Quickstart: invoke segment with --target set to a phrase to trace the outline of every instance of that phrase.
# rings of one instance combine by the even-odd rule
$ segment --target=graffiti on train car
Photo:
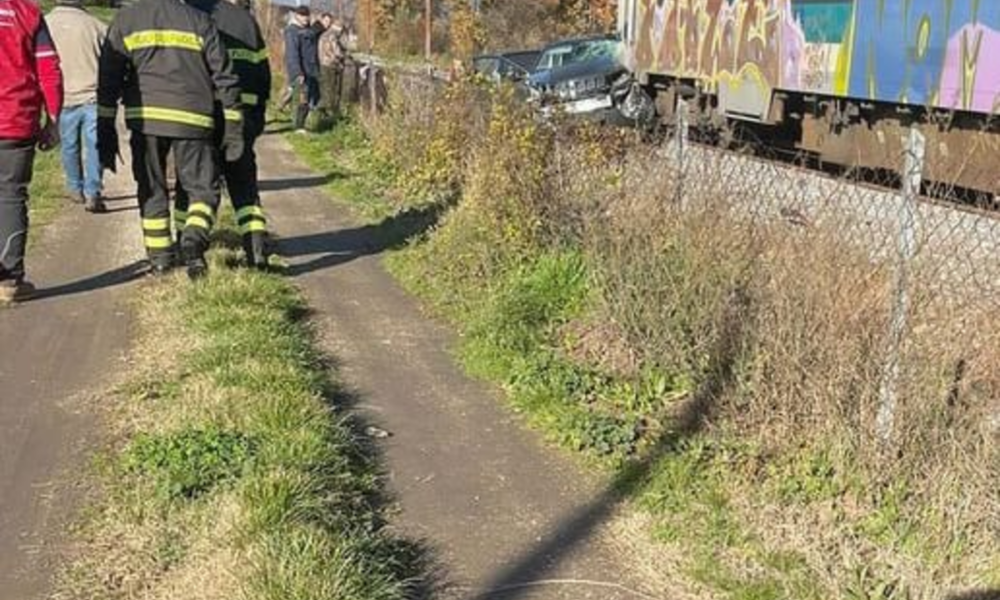
[[[994,113],[1000,99],[1000,69],[986,67],[988,59],[1000,53],[1000,2],[993,0],[633,0],[638,3],[631,15],[639,24],[629,58],[638,70],[701,79],[709,88],[729,97],[727,104],[766,106],[773,88],[869,99]]]

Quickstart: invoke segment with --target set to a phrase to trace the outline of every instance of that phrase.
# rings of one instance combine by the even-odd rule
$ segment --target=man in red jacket
[[[36,146],[44,151],[58,144],[58,121],[63,97],[62,80],[58,56],[39,8],[30,0],[0,0],[0,306],[27,299],[35,288],[25,280],[24,257],[28,225],[28,192]],[[41,126],[43,109],[46,116],[45,125]]]

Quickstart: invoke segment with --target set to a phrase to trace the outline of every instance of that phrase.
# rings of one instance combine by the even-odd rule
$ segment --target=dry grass
[[[895,282],[892,263],[876,259],[840,234],[850,226],[846,218],[829,218],[815,227],[748,219],[731,195],[720,195],[717,187],[689,181],[684,205],[676,204],[672,191],[676,175],[667,167],[653,168],[640,156],[642,179],[636,186],[654,191],[648,195],[628,194],[603,220],[589,251],[599,277],[602,315],[625,330],[646,364],[684,375],[698,390],[715,378],[708,435],[735,446],[736,458],[712,467],[724,470],[726,506],[737,514],[754,546],[796,552],[819,577],[820,588],[847,596],[883,586],[893,598],[934,598],[969,585],[990,583],[1000,551],[1000,514],[997,510],[998,446],[995,424],[998,372],[992,366],[1000,353],[990,300],[963,303],[960,313],[943,310],[936,281],[919,268],[910,273],[908,325],[901,352],[895,416],[890,442],[883,441],[875,427],[887,365]],[[740,577],[754,580],[752,569]]]

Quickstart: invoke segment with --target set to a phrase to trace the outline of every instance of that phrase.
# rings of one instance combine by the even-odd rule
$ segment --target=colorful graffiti
[[[722,105],[732,112],[762,116],[770,102],[772,90],[779,89],[991,113],[1000,108],[1000,69],[995,61],[1000,52],[1000,0],[626,0],[630,6],[624,13],[630,35],[627,56],[636,70],[698,79],[709,89],[718,92]]]

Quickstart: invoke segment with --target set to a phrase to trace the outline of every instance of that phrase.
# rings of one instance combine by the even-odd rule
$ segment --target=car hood
[[[624,68],[617,58],[607,57],[536,72],[529,77],[528,84],[538,89],[551,87],[563,82],[575,80],[587,77],[615,75]]]

